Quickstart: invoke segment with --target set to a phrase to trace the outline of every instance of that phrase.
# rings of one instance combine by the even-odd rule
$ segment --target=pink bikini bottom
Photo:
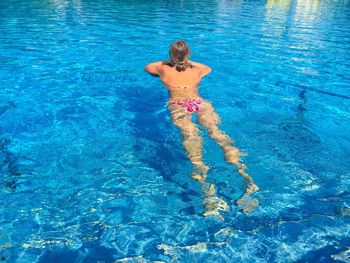
[[[177,100],[171,103],[174,104],[181,106],[182,108],[186,108],[188,112],[198,112],[200,108],[200,103],[201,105],[202,101],[201,99],[185,99],[181,100]]]

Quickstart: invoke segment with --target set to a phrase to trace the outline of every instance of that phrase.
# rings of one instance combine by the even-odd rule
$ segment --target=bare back
[[[175,69],[175,67],[171,67],[167,65],[162,65],[160,74],[160,78],[163,83],[170,89],[174,88],[179,89],[197,86],[201,79],[202,78],[200,69],[198,67],[194,67],[188,68],[184,71],[180,72]]]
[[[151,74],[155,76],[159,76],[161,80],[166,86],[170,93],[170,99],[188,99],[199,96],[198,91],[198,85],[202,78],[211,72],[210,67],[200,63],[191,61],[189,67],[183,71],[179,71],[174,67],[169,66],[166,62],[156,62],[146,65],[145,70]]]

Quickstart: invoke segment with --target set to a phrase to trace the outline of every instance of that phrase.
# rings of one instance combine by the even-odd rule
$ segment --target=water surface
[[[0,3],[0,246],[0,255],[5,262],[114,262],[118,259],[130,258],[127,262],[324,262],[349,260],[350,232],[349,228],[350,184],[350,2],[346,0],[245,1],[201,0],[176,1],[11,0]],[[229,203],[230,211],[224,214],[225,222],[202,216],[201,193],[199,185],[189,177],[192,168],[182,147],[179,131],[171,122],[166,106],[167,92],[158,80],[143,73],[145,63],[166,59],[170,43],[178,38],[186,39],[192,50],[192,60],[210,65],[214,71],[201,83],[200,93],[213,104],[222,119],[221,128],[235,140],[237,147],[249,154],[244,159],[249,172],[261,189],[255,196],[261,204],[256,211],[245,215],[235,205],[235,200],[243,193],[242,180],[233,168],[224,162],[222,152],[203,130],[205,162],[210,166],[209,180],[218,185],[218,195]]]

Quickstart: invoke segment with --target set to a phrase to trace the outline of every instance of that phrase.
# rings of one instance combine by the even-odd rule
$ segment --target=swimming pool
[[[148,262],[342,262],[349,260],[350,223],[350,2],[346,0],[250,1],[174,1],[50,0],[44,1],[11,0],[0,2],[0,201],[0,259],[5,262]],[[241,213],[234,203],[242,192],[242,181],[233,168],[225,163],[220,149],[203,130],[205,160],[210,166],[208,180],[217,183],[218,193],[230,206],[223,222],[203,215],[200,186],[189,176],[192,169],[183,149],[179,132],[170,120],[166,105],[167,93],[158,80],[144,73],[143,68],[146,63],[167,58],[169,43],[179,38],[186,39],[192,50],[192,59],[210,65],[214,71],[201,82],[201,94],[213,104],[222,119],[221,128],[235,140],[237,146],[249,155],[243,158],[260,189],[254,196],[260,201],[260,206],[250,214]]]

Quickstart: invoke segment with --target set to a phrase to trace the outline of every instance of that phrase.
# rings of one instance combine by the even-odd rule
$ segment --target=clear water
[[[196,0],[176,1],[9,0],[0,2],[0,227],[0,258],[5,262],[112,262],[123,259],[128,262],[339,262],[349,260],[350,232],[350,0],[251,1]],[[213,104],[222,119],[221,128],[235,140],[238,147],[249,155],[243,159],[261,190],[253,196],[261,201],[258,210],[244,215],[234,204],[242,192],[242,181],[233,168],[224,162],[222,152],[203,130],[205,160],[210,166],[209,181],[217,183],[219,196],[229,203],[230,211],[224,214],[225,222],[203,216],[200,186],[190,178],[191,166],[182,147],[179,131],[171,122],[166,106],[167,92],[158,80],[144,73],[143,66],[148,62],[165,59],[170,42],[179,38],[186,39],[192,50],[192,60],[209,64],[214,70],[201,84],[201,94]]]

